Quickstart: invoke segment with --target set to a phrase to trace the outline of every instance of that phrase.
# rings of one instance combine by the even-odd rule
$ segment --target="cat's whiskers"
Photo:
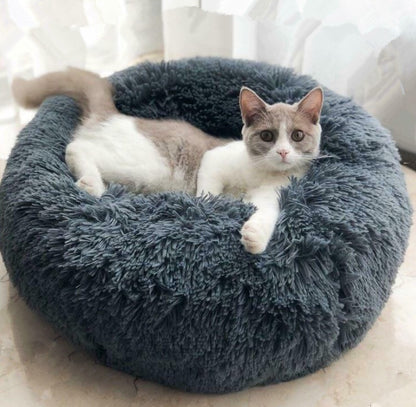
[[[266,156],[260,156],[258,157],[252,157],[252,163],[254,167],[260,170],[266,171],[270,171],[270,164],[271,160],[270,157]],[[280,169],[279,171],[282,172],[292,171],[300,169],[307,163],[311,161],[311,159],[309,158],[301,157],[297,157],[295,162],[291,163],[286,163],[291,165],[289,167]],[[269,164],[265,167],[264,168],[264,164]]]
[[[327,158],[333,158],[337,159],[338,157],[334,155],[329,154],[321,155],[316,156],[312,154],[305,153],[297,157],[295,162],[290,164],[292,165],[286,170],[281,169],[283,171],[292,170],[296,170],[301,169],[305,165],[314,161]],[[270,162],[270,157],[266,156],[258,156],[256,157],[252,157],[252,163],[255,168],[260,169],[264,169],[263,165]]]
[[[312,162],[313,161],[327,158],[331,158],[338,159],[338,157],[334,155],[330,155],[330,154],[314,156],[311,154],[304,154],[301,158],[301,160],[308,162]]]
[[[267,157],[265,156],[262,156],[258,157],[252,157],[252,162],[255,167],[260,168],[262,164],[269,162],[271,160]]]

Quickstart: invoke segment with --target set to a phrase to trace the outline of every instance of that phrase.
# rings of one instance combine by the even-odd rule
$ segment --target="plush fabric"
[[[250,255],[240,243],[239,229],[254,209],[243,202],[223,197],[200,199],[180,193],[164,193],[147,196],[130,194],[114,184],[100,200],[77,188],[64,160],[65,147],[79,122],[79,110],[74,101],[66,97],[54,97],[46,101],[30,124],[23,129],[9,159],[0,191],[0,248],[12,280],[27,303],[73,340],[94,353],[105,364],[141,377],[190,391],[205,392],[229,392],[251,386],[289,380],[320,369],[357,344],[375,321],[387,299],[406,248],[411,220],[411,211],[396,148],[387,131],[373,118],[351,100],[326,89],[322,119],[322,154],[331,156],[316,161],[303,179],[295,181],[282,193],[280,216],[270,245],[263,255]],[[240,137],[241,123],[238,104],[239,89],[243,85],[251,87],[268,102],[295,102],[317,83],[309,77],[296,75],[289,69],[253,62],[217,59],[192,59],[175,62],[138,65],[111,77],[116,89],[116,105],[123,113],[153,118],[182,118],[218,137]]]

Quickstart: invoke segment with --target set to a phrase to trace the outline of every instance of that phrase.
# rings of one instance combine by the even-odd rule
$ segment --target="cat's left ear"
[[[313,124],[317,124],[319,120],[322,107],[323,103],[323,91],[321,87],[316,87],[309,92],[297,105],[297,109],[307,115],[312,120]]]

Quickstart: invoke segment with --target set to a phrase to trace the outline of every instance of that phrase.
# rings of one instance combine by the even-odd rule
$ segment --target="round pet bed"
[[[303,179],[294,181],[281,194],[281,213],[270,245],[262,255],[247,254],[240,242],[240,228],[253,211],[253,206],[225,197],[202,199],[180,193],[134,195],[113,184],[100,200],[77,188],[64,160],[64,150],[79,121],[79,109],[73,100],[63,96],[47,99],[31,123],[23,129],[9,159],[0,190],[0,240],[2,256],[12,280],[27,303],[71,339],[96,354],[103,363],[139,377],[194,392],[229,392],[251,386],[289,380],[320,369],[357,344],[374,322],[387,299],[406,248],[411,220],[411,211],[395,145],[385,128],[351,100],[326,89],[322,119],[322,155],[329,156],[316,161]],[[311,77],[295,75],[290,69],[246,61],[199,58],[166,63],[139,65],[113,75],[117,108],[123,113],[151,118],[181,118],[218,137],[240,137],[241,123],[237,96],[242,85],[249,86],[268,102],[295,102],[317,84]]]

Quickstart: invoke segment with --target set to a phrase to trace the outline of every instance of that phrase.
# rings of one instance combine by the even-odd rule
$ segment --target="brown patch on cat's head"
[[[278,171],[285,170],[303,165],[318,155],[321,131],[319,119],[323,101],[323,92],[321,88],[314,88],[300,101],[292,105],[283,103],[268,104],[249,88],[243,87],[240,93],[240,107],[244,125],[242,130],[243,138],[250,156],[261,166]]]

